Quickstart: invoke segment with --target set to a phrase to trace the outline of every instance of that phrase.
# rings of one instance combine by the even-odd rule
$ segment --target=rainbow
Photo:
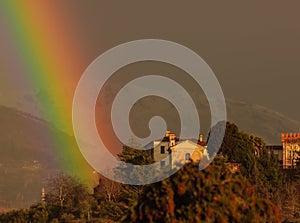
[[[51,122],[59,126],[70,134],[72,131],[72,101],[74,92],[78,81],[86,66],[83,62],[82,54],[84,54],[80,48],[80,40],[76,38],[76,33],[72,22],[67,14],[68,10],[61,2],[40,0],[38,1],[1,1],[0,6],[0,10],[7,24],[13,43],[18,47],[22,64],[25,67],[24,74],[28,83],[28,87],[38,87],[43,89],[47,89],[48,95],[40,100],[39,104],[43,109],[45,118]],[[83,179],[87,179],[91,177],[93,172],[91,168],[84,159],[72,137],[64,138],[52,135],[48,135],[49,139],[56,143],[56,151],[59,157],[68,157],[68,162],[61,162],[61,168]],[[51,103],[55,103],[55,109]]]

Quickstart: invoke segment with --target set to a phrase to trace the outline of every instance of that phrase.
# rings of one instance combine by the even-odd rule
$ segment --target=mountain
[[[49,175],[51,175],[66,168],[65,164],[63,168],[61,163],[69,163],[71,157],[60,157],[58,151],[62,149],[60,144],[53,139],[64,139],[69,141],[75,154],[79,152],[76,143],[75,138],[57,129],[50,124],[29,114],[9,108],[0,105],[0,209],[6,209],[26,207],[36,202],[40,201],[41,188],[45,185],[45,181]]]
[[[250,134],[256,135],[264,139],[267,144],[281,144],[281,133],[290,132],[300,132],[300,122],[289,118],[277,112],[262,106],[228,99],[226,99],[227,120],[234,123],[242,130]],[[144,117],[147,117],[146,120],[151,120],[148,118],[159,115],[164,118],[169,129],[175,132],[177,135],[180,130],[180,123],[177,119],[181,116],[177,112],[175,107],[171,104],[158,98],[158,100],[153,96],[139,101],[139,103],[135,104],[131,112],[132,117],[136,118],[135,120],[131,120],[130,124],[138,130],[137,132],[145,131],[145,126],[148,127]],[[201,131],[205,136],[208,133],[211,125],[210,121],[211,117],[209,105],[205,97],[196,93],[192,92],[192,96],[195,100],[195,104],[199,115]],[[190,118],[192,117],[192,110],[188,111],[187,123],[192,123],[192,126],[198,124]],[[184,102],[184,97],[179,100]],[[153,105],[155,106],[153,110]],[[106,113],[110,114],[108,111]]]
[[[226,100],[227,106],[228,120],[238,125],[239,128],[248,133],[256,135],[264,139],[267,144],[281,144],[281,133],[290,132],[300,132],[300,122],[291,119],[279,113],[259,105],[249,104],[243,102],[239,102],[231,100]]]

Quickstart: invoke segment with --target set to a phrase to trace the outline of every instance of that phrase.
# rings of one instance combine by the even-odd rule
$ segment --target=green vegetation
[[[83,222],[91,218],[91,214],[93,211],[93,205],[95,204],[93,196],[90,195],[86,186],[82,184],[79,180],[74,177],[69,176],[62,173],[60,173],[55,176],[49,178],[48,182],[46,198],[46,204],[39,204],[31,206],[29,209],[23,209],[16,211],[14,211],[0,215],[0,222],[29,222],[33,223],[52,222],[69,222],[75,219],[84,220],[78,222]]]
[[[229,164],[227,164],[222,156],[217,156],[212,165],[200,172],[197,165],[189,164],[185,165],[179,172],[167,179],[153,185],[147,186],[141,195],[130,209],[129,213],[122,220],[122,222],[223,222],[280,222],[280,216],[279,211],[273,203],[266,199],[256,198],[253,186],[238,172],[233,172]]]
[[[299,169],[293,169],[286,171],[281,170],[274,155],[268,151],[262,139],[242,132],[233,123],[227,123],[226,133],[219,152],[211,164],[204,170],[199,171],[198,166],[191,163],[186,165],[175,174],[169,178],[151,185],[139,186],[124,185],[100,176],[99,184],[94,188],[94,193],[89,195],[87,187],[75,178],[61,173],[49,179],[46,189],[46,204],[38,204],[26,209],[0,214],[0,222],[172,222],[264,222],[299,222],[300,204],[300,196]],[[143,165],[152,163],[151,154],[147,151],[133,149],[125,146],[119,156],[120,160],[130,163]],[[121,177],[136,177],[136,173],[121,166],[114,171]],[[233,168],[234,165],[239,166],[237,170]]]
[[[47,222],[48,217],[48,213],[44,207],[40,204],[38,204],[30,207],[30,209],[23,209],[16,211],[11,211],[11,212],[0,215],[0,222],[15,223],[31,222],[34,223],[42,223]]]
[[[236,163],[240,164],[240,171],[243,176],[247,178],[254,187],[256,194],[260,197],[270,199],[277,204],[282,186],[282,174],[279,170],[279,165],[273,153],[271,153],[267,150],[264,142],[261,138],[251,135],[245,133],[240,131],[237,126],[231,123],[227,123],[225,136],[219,152],[227,157],[229,162]]]
[[[138,198],[142,193],[145,186],[141,186],[127,185],[117,183],[103,177],[100,177],[99,185],[94,189],[94,195],[100,205],[100,215],[102,216],[116,221],[120,219],[128,212],[128,208],[132,206],[133,204]],[[124,146],[122,152],[119,156],[120,160],[136,165],[138,164],[143,165],[153,163],[153,160],[151,156],[148,151],[142,150],[138,150],[134,149]],[[116,174],[118,174],[122,177],[128,177],[119,174],[126,173],[130,173],[132,178],[136,176],[136,174],[130,171],[124,170],[124,167],[119,167],[121,168],[116,169]],[[124,172],[121,172],[122,169]]]

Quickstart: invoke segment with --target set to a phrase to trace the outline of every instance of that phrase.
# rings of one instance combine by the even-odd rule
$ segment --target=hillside
[[[281,132],[300,132],[300,122],[292,120],[285,116],[277,112],[271,110],[262,106],[244,103],[231,100],[227,100],[227,104],[228,120],[235,123],[239,128],[248,133],[253,134],[259,136],[264,139],[267,144],[281,144]]]
[[[300,132],[300,122],[291,119],[277,112],[262,106],[253,104],[249,104],[229,99],[226,99],[227,120],[234,123],[242,130],[250,134],[256,135],[264,139],[267,144],[280,144],[281,142],[281,132]],[[159,101],[159,105],[154,97],[149,97],[146,99],[141,101],[135,105],[134,110],[136,113],[136,120],[132,121],[133,126],[137,126],[138,131],[142,131],[145,127],[145,123],[143,119],[144,116],[151,117],[157,114],[158,109],[153,110],[153,104],[157,104],[156,107],[161,108],[167,108],[167,111],[159,110],[162,113],[159,113],[166,121],[173,131],[181,130],[178,127],[180,123],[176,121],[179,116],[175,109],[175,107],[163,101]],[[192,96],[196,101],[196,107],[200,115],[201,132],[206,136],[210,128],[210,111],[208,103],[205,96],[193,92]],[[188,122],[195,124],[193,120],[189,119]],[[140,123],[144,123],[144,126],[141,126]],[[180,100],[184,101],[184,97]]]
[[[70,157],[59,157],[57,150],[61,150],[59,143],[55,145],[55,138],[63,138],[70,141],[75,153],[79,152],[76,145],[75,139],[56,129],[46,122],[30,115],[7,107],[0,106],[0,194],[0,209],[6,209],[24,207],[28,206],[35,202],[40,200],[41,187],[43,187],[48,176],[62,169],[61,163],[69,163]]]

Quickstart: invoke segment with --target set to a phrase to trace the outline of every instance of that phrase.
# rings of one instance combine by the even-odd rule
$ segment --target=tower
[[[300,133],[282,133],[281,136],[282,145],[283,151],[282,149],[283,161],[283,168],[294,168],[299,157],[300,147]]]
[[[43,187],[41,191],[41,198],[42,204],[44,207],[46,199],[45,198],[45,188]]]

